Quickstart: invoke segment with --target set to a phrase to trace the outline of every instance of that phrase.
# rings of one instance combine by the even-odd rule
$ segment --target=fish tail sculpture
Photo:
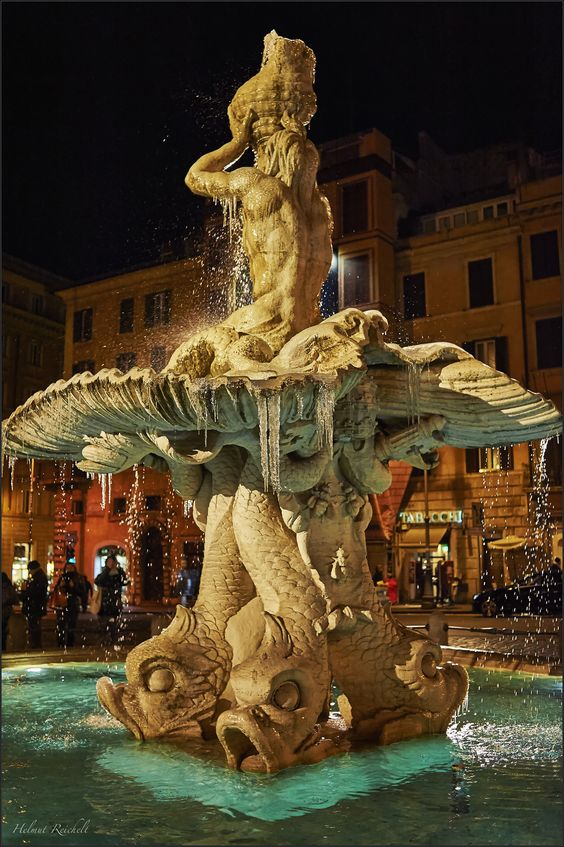
[[[297,547],[295,538],[283,522],[276,495],[263,492],[263,478],[256,459],[249,456],[235,500],[234,521],[240,555],[254,583],[265,610],[266,628],[265,637],[256,654],[233,668],[231,681],[237,701],[237,707],[223,712],[217,723],[217,735],[225,749],[229,766],[236,768],[272,772],[300,762],[313,761],[320,753],[316,746],[319,736],[319,722],[327,717],[330,679],[326,638],[324,632],[326,609],[323,587],[316,575],[304,562]],[[329,754],[324,745],[324,757]]]
[[[96,686],[101,704],[140,739],[202,735],[206,737],[213,735],[213,726],[221,695],[227,685],[231,669],[232,648],[226,639],[226,627],[230,620],[254,595],[254,589],[249,576],[241,564],[233,527],[233,502],[242,464],[239,448],[225,448],[207,467],[209,471],[196,498],[195,511],[201,524],[206,530],[206,547],[198,602],[192,610],[177,605],[175,617],[170,625],[159,634],[137,646],[129,653],[126,662],[127,684],[114,685],[108,677],[101,678]]]

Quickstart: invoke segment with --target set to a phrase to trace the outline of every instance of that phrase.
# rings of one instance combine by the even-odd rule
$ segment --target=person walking
[[[2,570],[2,652],[6,652],[9,620],[12,614],[13,606],[19,602],[17,593],[10,579],[6,573]]]
[[[75,642],[75,632],[81,604],[81,584],[75,563],[67,562],[54,586],[52,594],[53,605],[55,609],[57,622],[56,626],[58,646],[64,648],[73,647]]]
[[[22,608],[22,613],[26,619],[28,631],[28,646],[32,649],[40,649],[42,645],[41,618],[45,616],[47,609],[48,581],[46,574],[37,560],[31,560],[28,565],[28,577],[21,592]]]
[[[199,588],[199,584],[200,572],[197,566],[197,562],[193,561],[189,567],[186,559],[183,559],[181,568],[178,574],[176,582],[176,595],[180,597],[180,604],[188,608],[193,605],[197,596]]]
[[[113,645],[117,643],[120,619],[123,608],[122,592],[124,587],[130,583],[125,572],[119,564],[115,556],[111,555],[106,558],[103,570],[94,580],[95,584],[102,590],[101,605],[98,615],[103,624],[105,634]]]

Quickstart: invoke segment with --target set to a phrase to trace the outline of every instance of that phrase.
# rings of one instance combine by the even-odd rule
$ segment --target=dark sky
[[[55,3],[3,2],[3,251],[77,281],[130,267],[158,256],[162,241],[192,232],[200,202],[184,187],[184,175],[195,157],[228,139],[226,107],[237,87],[260,68],[263,36],[273,28],[282,36],[302,39],[316,52],[318,109],[309,134],[316,143],[375,126],[388,135],[396,149],[414,155],[418,131],[424,129],[445,149],[452,152],[505,140],[522,140],[543,151],[561,146],[561,6],[560,2],[402,3],[241,3],[143,2]]]

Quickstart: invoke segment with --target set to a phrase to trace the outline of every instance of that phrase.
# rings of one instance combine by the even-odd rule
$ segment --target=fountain
[[[387,462],[400,459],[422,469],[435,465],[441,445],[465,447],[494,446],[549,437],[561,431],[561,418],[553,405],[449,342],[402,347],[385,341],[386,319],[378,312],[349,308],[319,323],[318,299],[331,262],[331,212],[316,183],[318,155],[305,130],[315,111],[314,54],[302,41],[285,39],[273,32],[266,36],[261,70],[237,90],[228,110],[232,139],[191,166],[185,181],[192,191],[220,201],[231,218],[240,207],[254,302],[236,310],[224,321],[184,340],[161,373],[146,369],[78,374],[30,397],[3,425],[6,455],[71,460],[86,472],[109,475],[141,463],[170,474],[175,492],[193,503],[194,519],[205,534],[205,554],[199,599],[192,610],[179,606],[174,619],[164,631],[131,650],[125,663],[126,681],[115,685],[106,675],[97,682],[99,702],[137,738],[200,744],[218,739],[231,769],[272,773],[293,765],[314,763],[349,749],[355,741],[382,745],[445,731],[465,700],[469,680],[463,667],[441,660],[441,647],[401,626],[377,599],[368,568],[364,533],[372,512],[368,495],[385,491],[392,481]],[[250,146],[256,165],[228,170]],[[329,713],[332,681],[338,686],[339,721]]]

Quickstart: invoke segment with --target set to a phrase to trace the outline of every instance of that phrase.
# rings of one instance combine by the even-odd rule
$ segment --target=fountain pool
[[[562,821],[562,779],[561,678],[470,669],[469,708],[452,721],[446,733],[337,756],[313,766],[296,766],[276,775],[238,773],[227,768],[220,750],[205,749],[200,759],[169,743],[139,743],[97,703],[96,680],[104,673],[125,681],[122,663],[71,663],[4,670],[3,844],[68,845],[288,845],[561,845]]]

